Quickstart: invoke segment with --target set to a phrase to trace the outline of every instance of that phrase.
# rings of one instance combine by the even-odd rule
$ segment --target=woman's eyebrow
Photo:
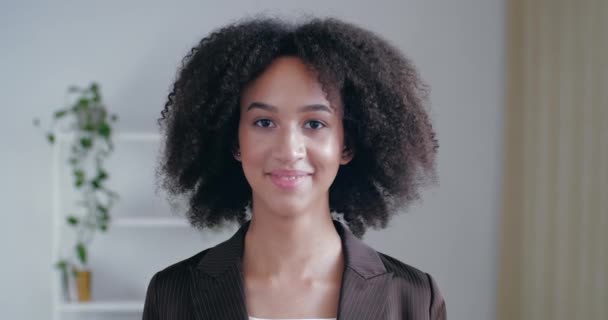
[[[333,107],[331,108],[325,105],[321,104],[313,104],[309,105],[306,105],[299,108],[298,112],[302,113],[304,112],[319,111],[323,111],[329,113],[333,113]],[[246,111],[254,109],[260,109],[275,113],[278,113],[278,107],[274,106],[264,103],[258,102],[254,102],[249,105]]]

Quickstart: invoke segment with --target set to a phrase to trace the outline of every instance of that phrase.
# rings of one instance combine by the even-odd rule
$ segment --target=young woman
[[[412,64],[394,47],[374,33],[336,19],[315,19],[296,25],[273,19],[262,18],[238,22],[218,30],[202,40],[185,58],[159,121],[166,138],[161,162],[162,184],[174,196],[186,196],[189,200],[188,216],[192,225],[199,228],[217,227],[235,221],[242,226],[231,239],[157,272],[150,281],[142,319],[446,319],[445,303],[433,278],[428,274],[371,248],[359,240],[368,227],[383,228],[394,214],[418,198],[420,185],[435,181],[435,160],[438,144],[426,109],[426,90]]]

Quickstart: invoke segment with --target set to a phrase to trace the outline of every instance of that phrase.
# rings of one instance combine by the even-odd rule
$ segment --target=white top
[[[311,318],[305,319],[266,319],[253,317],[249,316],[249,320],[336,320],[336,318],[321,318],[309,319]]]

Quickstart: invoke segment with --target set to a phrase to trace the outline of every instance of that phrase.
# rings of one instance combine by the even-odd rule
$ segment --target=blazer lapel
[[[244,283],[242,271],[242,259],[245,235],[250,223],[246,222],[230,239],[212,248],[191,271],[192,280],[191,295],[196,319],[201,320],[213,319],[248,320],[244,292]],[[387,299],[387,290],[392,273],[387,272],[377,252],[358,239],[344,226],[338,221],[333,222],[342,240],[345,263],[338,309],[338,320],[378,319],[384,318]]]
[[[385,319],[385,314],[386,304],[388,300],[388,287],[392,274],[387,271],[377,252],[357,238],[345,227],[339,221],[334,221],[337,230],[341,237],[343,245],[343,251],[345,259],[345,267],[342,282],[338,314],[338,320],[377,319]]]
[[[201,320],[216,319],[239,320],[248,320],[246,309],[241,262],[244,245],[244,236],[250,223],[246,223],[228,240],[212,248],[192,270],[192,287],[191,295],[196,319]]]

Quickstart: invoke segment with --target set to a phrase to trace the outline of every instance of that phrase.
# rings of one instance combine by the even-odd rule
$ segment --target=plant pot
[[[82,302],[86,302],[91,300],[91,271],[87,270],[75,270],[75,276],[77,291],[78,301]]]

